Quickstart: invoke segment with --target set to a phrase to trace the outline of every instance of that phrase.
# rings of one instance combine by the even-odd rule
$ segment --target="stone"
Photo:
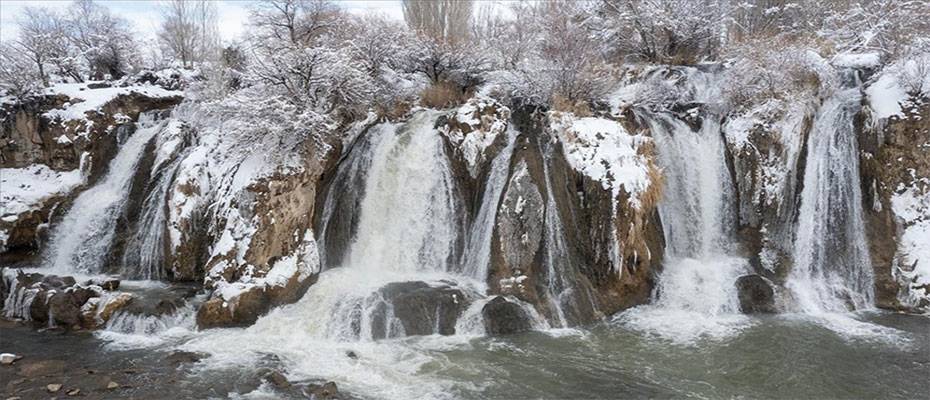
[[[106,385],[106,389],[109,390],[111,390],[119,388],[120,386],[119,384],[113,381],[111,381]]]
[[[48,384],[46,387],[48,392],[51,393],[55,393],[59,391],[62,387],[62,384]]]
[[[14,363],[18,358],[15,354],[7,353],[3,353],[1,354],[0,355],[0,364],[5,365],[10,365]]]
[[[109,291],[113,291],[117,290],[120,286],[121,282],[119,278],[114,277],[110,277],[102,281],[99,286],[105,290]]]
[[[81,314],[80,305],[76,304],[70,292],[57,291],[48,299],[48,308],[50,317],[53,318],[55,323],[66,327],[70,327],[75,325],[79,325],[81,320]]]
[[[532,330],[532,324],[530,316],[527,313],[519,304],[507,300],[501,296],[497,296],[488,302],[482,309],[482,316],[485,324],[486,332],[491,335],[504,335],[524,332]]]
[[[81,391],[77,388],[76,388],[67,392],[67,395],[70,396],[75,396],[79,395]]]
[[[388,305],[392,305],[394,318],[399,320],[404,330],[405,335],[428,335],[432,334],[451,335],[455,333],[455,324],[458,318],[467,307],[469,302],[463,292],[453,285],[444,283],[436,283],[430,284],[420,281],[390,283],[378,290],[384,301],[374,312],[372,319],[372,337],[379,339],[394,333],[386,329]]]
[[[772,283],[760,275],[752,275],[740,276],[736,282],[741,313],[776,313],[774,289]]]
[[[188,363],[195,363],[206,357],[207,355],[202,353],[183,351],[174,351],[164,359],[169,363],[175,366]]]
[[[304,395],[312,399],[318,400],[335,399],[339,398],[338,386],[333,382],[327,382],[321,385],[313,384],[308,385],[304,390]]]
[[[278,388],[286,388],[291,386],[291,385],[287,378],[280,371],[274,370],[269,370],[263,374],[262,379],[267,382]]]
[[[98,315],[103,322],[109,321],[113,314],[129,305],[134,299],[133,295],[128,293],[121,293],[110,299],[104,303]]]
[[[77,283],[74,278],[70,276],[65,276],[63,277],[55,275],[46,275],[41,281],[42,287],[46,289],[60,289],[69,287],[73,286]]]

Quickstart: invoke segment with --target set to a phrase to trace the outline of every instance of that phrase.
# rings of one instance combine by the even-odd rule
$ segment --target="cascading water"
[[[665,179],[664,193],[659,209],[666,240],[666,254],[664,270],[659,278],[654,304],[636,308],[622,315],[621,319],[631,323],[635,327],[651,331],[678,341],[691,342],[703,336],[720,337],[729,335],[745,321],[739,314],[739,305],[735,284],[736,278],[748,272],[748,263],[744,259],[731,255],[734,246],[732,229],[735,212],[733,205],[734,188],[727,167],[724,144],[719,125],[713,116],[707,116],[697,132],[684,122],[666,113],[646,113],[645,119],[652,133]]]
[[[544,262],[546,270],[546,295],[551,311],[549,325],[553,327],[565,328],[576,324],[584,313],[583,309],[587,308],[591,314],[596,314],[598,309],[592,296],[587,290],[579,285],[577,278],[573,274],[579,269],[570,264],[573,259],[566,245],[565,231],[560,215],[553,188],[555,184],[550,171],[553,147],[551,143],[543,143],[544,147],[543,154],[545,159],[543,166],[547,198],[545,208],[545,241],[546,253]]]
[[[493,231],[497,209],[508,178],[508,169],[516,137],[516,131],[511,128],[507,132],[507,145],[492,162],[490,171],[482,198],[482,202],[476,217],[472,223],[465,252],[461,261],[463,274],[482,282],[486,280],[490,261],[491,239]]]
[[[123,212],[128,196],[131,181],[146,145],[163,127],[165,121],[157,118],[158,113],[142,113],[139,118],[136,131],[120,147],[118,154],[109,164],[107,173],[98,184],[83,192],[78,196],[60,224],[55,228],[44,263],[52,271],[60,273],[99,273],[108,254],[112,242],[117,220]]]
[[[134,278],[150,280],[163,279],[164,271],[162,263],[167,244],[165,240],[167,211],[165,204],[175,176],[184,158],[182,153],[156,171],[154,177],[154,186],[143,202],[141,215],[136,228],[123,255],[124,276]]]
[[[801,311],[808,313],[837,312],[871,307],[873,303],[873,275],[864,224],[859,174],[858,151],[853,120],[860,106],[861,95],[859,87],[840,91],[825,102],[816,119],[808,143],[808,152],[794,250],[794,265],[786,284]]]

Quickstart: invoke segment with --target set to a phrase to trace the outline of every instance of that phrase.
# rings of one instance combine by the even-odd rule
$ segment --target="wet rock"
[[[61,289],[73,286],[77,283],[74,278],[70,276],[66,276],[62,277],[55,275],[47,275],[41,279],[41,287],[47,290],[52,289]]]
[[[262,375],[262,380],[263,380],[278,388],[287,388],[291,386],[290,382],[287,379],[280,371],[274,370],[267,370]]]
[[[310,384],[305,387],[303,391],[304,395],[311,399],[318,400],[336,399],[340,398],[337,385],[333,382],[327,382],[321,385],[315,384]]]
[[[372,336],[377,339],[384,338],[386,330],[389,305],[393,308],[393,317],[400,321],[406,335],[428,335],[432,334],[451,335],[455,333],[455,326],[456,320],[467,307],[470,302],[460,289],[448,284],[440,283],[429,284],[421,281],[411,281],[409,282],[393,282],[378,290],[384,301],[381,306],[375,312],[372,318]]]
[[[737,279],[736,284],[741,312],[746,313],[773,313],[777,312],[775,301],[774,291],[772,283],[763,277],[758,275],[745,275]]]
[[[0,355],[0,365],[10,365],[14,363],[15,361],[19,359],[15,354],[7,353],[3,353],[1,354]]]
[[[497,296],[487,303],[482,309],[482,313],[487,333],[491,335],[505,335],[528,331],[532,329],[531,318],[519,304],[508,301],[503,296]]]
[[[350,350],[346,352],[346,356],[351,359],[356,360],[358,359],[358,354],[353,351]]]
[[[165,361],[174,366],[190,363],[197,363],[202,359],[207,357],[209,355],[202,353],[197,352],[179,351],[175,351],[168,355],[165,359]]]
[[[76,304],[76,300],[70,292],[62,291],[58,291],[51,296],[48,301],[49,318],[54,319],[53,323],[66,327],[70,327],[81,324],[81,312],[80,305]]]
[[[124,308],[133,302],[134,296],[128,293],[121,293],[116,296],[109,299],[102,305],[102,309],[99,313],[100,318],[106,321],[116,312]]]

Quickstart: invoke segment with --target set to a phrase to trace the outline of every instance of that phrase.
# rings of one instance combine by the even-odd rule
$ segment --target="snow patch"
[[[618,122],[606,119],[590,117],[579,118],[570,113],[553,113],[550,117],[551,129],[558,134],[559,139],[562,143],[565,155],[572,168],[601,183],[602,187],[612,193],[615,203],[623,190],[630,194],[630,206],[638,209],[640,205],[640,195],[646,191],[652,183],[649,174],[648,161],[645,156],[638,154],[638,149],[652,139],[639,135],[631,135]]]
[[[34,164],[24,168],[0,168],[0,217],[15,216],[30,210],[38,209],[42,201],[52,196],[69,192],[83,182],[82,176],[79,169],[63,172],[53,170],[45,165],[39,164]]]
[[[128,95],[132,93],[138,93],[153,98],[162,98],[178,96],[182,96],[182,92],[167,90],[157,86],[143,86],[111,87],[92,89],[87,85],[101,82],[87,82],[83,83],[67,83],[57,84],[45,89],[44,94],[49,95],[64,95],[70,98],[69,102],[64,104],[63,108],[55,109],[48,111],[43,115],[51,120],[68,121],[85,119],[88,112],[98,111],[106,104],[121,95]]]

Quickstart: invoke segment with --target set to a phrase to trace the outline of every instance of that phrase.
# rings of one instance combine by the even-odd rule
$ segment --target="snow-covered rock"
[[[562,144],[566,157],[573,169],[600,183],[604,189],[610,191],[615,200],[619,199],[621,192],[625,192],[629,197],[630,207],[641,208],[642,198],[653,183],[652,177],[657,172],[644,152],[651,144],[651,138],[641,135],[630,134],[620,123],[609,119],[590,117],[579,118],[570,113],[553,112],[550,116],[550,127],[557,135]]]

